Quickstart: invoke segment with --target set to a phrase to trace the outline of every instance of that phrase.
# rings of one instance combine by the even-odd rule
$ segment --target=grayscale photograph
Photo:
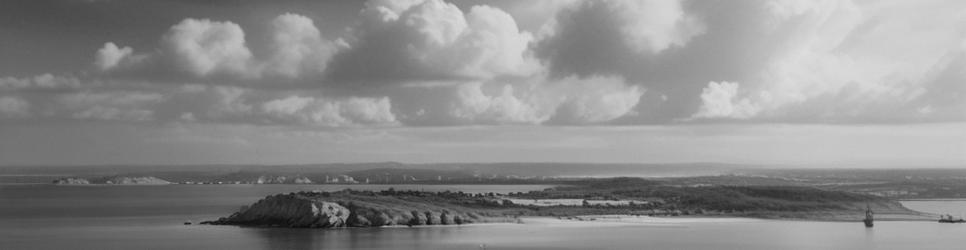
[[[468,249],[736,249],[963,249],[966,245],[966,0],[0,0],[0,249],[241,249]]]

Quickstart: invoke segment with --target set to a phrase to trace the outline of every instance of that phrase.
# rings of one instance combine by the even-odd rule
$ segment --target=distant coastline
[[[112,176],[110,177],[104,177],[92,180],[74,177],[62,178],[53,181],[52,184],[59,185],[165,185],[174,184],[174,183],[152,176],[138,176],[134,177],[126,176]]]

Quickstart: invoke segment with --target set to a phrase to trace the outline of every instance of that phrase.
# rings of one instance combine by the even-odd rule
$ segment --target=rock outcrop
[[[396,225],[416,226],[421,225],[454,225],[481,222],[506,222],[515,221],[511,217],[500,214],[492,214],[483,210],[473,210],[444,201],[428,202],[424,200],[414,200],[426,197],[412,196],[381,195],[371,192],[365,193],[358,191],[340,191],[335,193],[319,192],[305,192],[275,195],[267,197],[229,216],[213,221],[202,222],[202,224],[277,227],[316,228],[349,227],[376,227]]]
[[[310,199],[304,196],[290,195],[274,195],[263,199],[248,207],[243,209],[227,218],[223,218],[211,224],[222,224],[288,227],[342,227],[346,226],[351,212],[347,208],[336,203]]]
[[[62,185],[84,185],[91,184],[89,180],[81,178],[76,178],[70,177],[68,178],[64,178],[58,179],[53,181],[53,184]]]

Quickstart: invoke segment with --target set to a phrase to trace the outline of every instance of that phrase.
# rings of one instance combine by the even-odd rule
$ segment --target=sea
[[[360,190],[382,190],[390,187],[400,190],[487,192],[503,193],[545,189],[549,186],[529,185],[349,185],[253,185],[63,186],[43,184],[0,185],[0,249],[751,249],[963,249],[966,244],[966,224],[942,224],[930,221],[877,221],[874,228],[866,228],[859,222],[828,222],[740,219],[666,218],[628,222],[582,222],[539,219],[519,223],[413,227],[321,229],[253,228],[230,226],[197,225],[202,221],[225,216],[268,195],[298,191],[315,190],[334,191],[348,188]],[[966,213],[966,200],[921,200],[903,202],[907,207],[926,212],[958,215]]]

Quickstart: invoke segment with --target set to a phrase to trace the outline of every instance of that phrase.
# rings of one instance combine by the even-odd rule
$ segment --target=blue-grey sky
[[[672,1],[454,1],[432,0],[380,1],[264,1],[230,0],[206,1],[17,0],[0,2],[0,165],[179,164],[255,164],[382,161],[437,162],[573,161],[578,162],[719,162],[811,166],[966,166],[966,25],[966,2],[954,0],[898,1]]]

